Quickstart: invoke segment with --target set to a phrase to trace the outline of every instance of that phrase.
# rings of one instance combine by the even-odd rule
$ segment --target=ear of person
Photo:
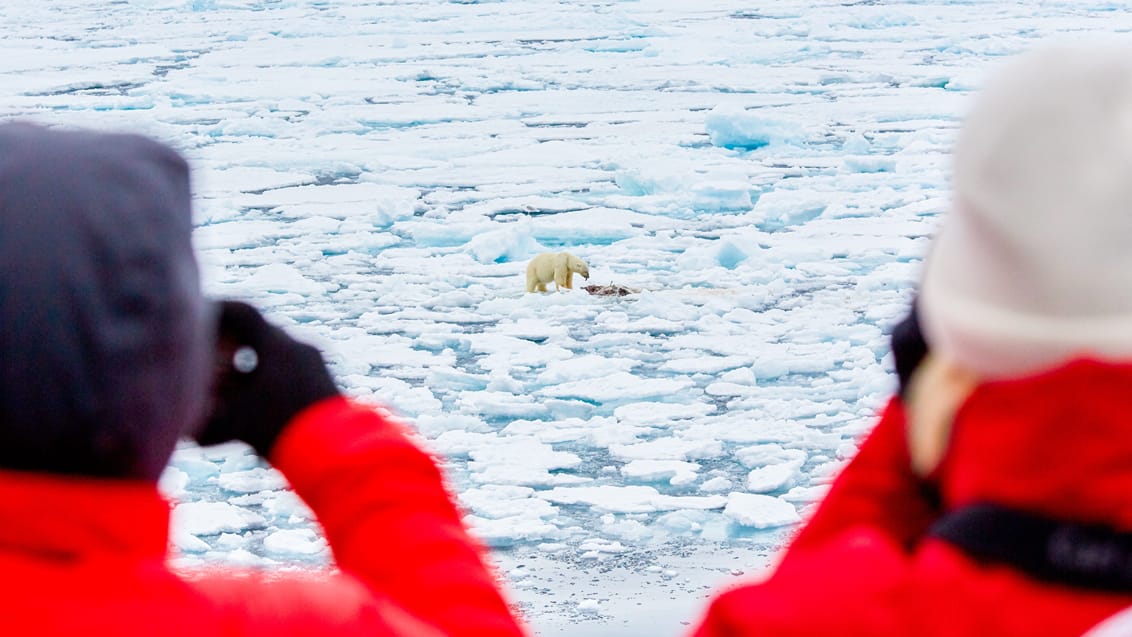
[[[913,470],[922,477],[927,477],[935,471],[946,454],[956,413],[980,382],[975,373],[938,355],[928,354],[912,375],[905,395],[907,436],[908,449]]]

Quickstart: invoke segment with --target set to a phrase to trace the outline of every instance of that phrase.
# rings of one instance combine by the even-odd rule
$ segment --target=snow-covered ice
[[[800,519],[794,506],[782,499],[770,496],[752,493],[732,492],[728,498],[722,513],[742,526],[759,529],[772,528],[797,523]]]
[[[264,308],[272,319],[323,348],[347,393],[385,405],[416,425],[425,444],[442,454],[471,526],[492,548],[522,613],[542,635],[677,635],[715,588],[763,571],[788,534],[820,498],[894,386],[885,334],[906,307],[936,215],[947,206],[949,147],[970,95],[1000,58],[1052,39],[1126,39],[1132,16],[1116,2],[982,3],[944,0],[740,2],[733,0],[557,1],[323,0],[9,0],[1,4],[0,117],[143,132],[170,142],[194,165],[198,249],[209,294],[242,297]],[[160,484],[175,501],[173,539],[184,565],[219,561],[272,568],[326,565],[330,557],[310,513],[275,473],[241,445],[203,449],[185,443]],[[592,284],[618,283],[641,291],[625,297],[523,293],[525,263],[539,251],[566,249],[589,262]]]

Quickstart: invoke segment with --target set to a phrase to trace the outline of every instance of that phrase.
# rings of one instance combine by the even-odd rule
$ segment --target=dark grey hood
[[[171,148],[141,136],[53,129],[22,123],[0,124],[0,381],[0,467],[85,475],[157,479],[180,435],[198,422],[206,393],[211,362],[211,320],[209,307],[200,294],[198,270],[191,244],[191,204],[188,166]]]

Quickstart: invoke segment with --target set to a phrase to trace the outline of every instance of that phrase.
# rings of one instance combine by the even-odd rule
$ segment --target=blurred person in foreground
[[[1077,636],[1132,602],[1132,49],[1062,46],[1025,53],[990,78],[962,125],[954,154],[953,202],[926,258],[915,309],[893,333],[893,351],[902,384],[874,429],[767,579],[718,594],[693,634],[697,637],[757,635],[932,635]]]
[[[202,298],[191,241],[189,171],[181,156],[160,143],[135,135],[46,129],[29,123],[0,124],[0,575],[0,635],[266,635],[513,636],[523,634],[483,560],[481,549],[468,535],[434,461],[408,439],[402,427],[374,409],[354,404],[340,394],[318,351],[267,323],[253,307],[233,301],[215,305]],[[275,573],[216,568],[178,575],[167,566],[169,509],[156,484],[180,436],[193,435],[203,444],[243,440],[280,470],[316,514],[332,549],[337,572]]]

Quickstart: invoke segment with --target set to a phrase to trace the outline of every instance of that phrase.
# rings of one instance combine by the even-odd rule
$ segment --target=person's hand
[[[200,444],[209,445],[238,440],[250,444],[262,457],[267,457],[280,433],[299,412],[319,401],[340,394],[318,349],[295,340],[281,329],[268,323],[255,307],[236,301],[223,301],[219,304],[219,325],[213,410],[195,437]]]

